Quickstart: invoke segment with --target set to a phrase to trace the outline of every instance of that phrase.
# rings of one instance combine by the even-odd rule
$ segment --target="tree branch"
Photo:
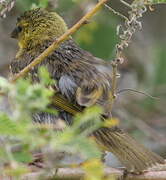
[[[93,8],[86,14],[72,27],[65,33],[56,40],[42,53],[36,58],[27,66],[21,71],[17,74],[11,79],[11,82],[15,82],[18,79],[24,76],[34,67],[39,64],[54,51],[58,48],[61,43],[70,37],[70,35],[74,34],[79,28],[83,25],[93,16],[97,13],[102,6],[103,4],[107,2],[107,0],[101,0],[96,4],[97,5]]]
[[[166,178],[166,171],[151,171],[140,174],[139,175],[130,173],[126,175],[124,175],[124,171],[122,170],[111,168],[105,168],[104,171],[104,175],[106,179],[110,177],[116,180],[122,179],[129,180],[165,180]],[[86,174],[86,172],[79,168],[59,168],[56,174],[52,177],[49,176],[49,179],[70,180],[78,180],[83,179],[83,178]],[[42,172],[33,172],[35,173],[30,173],[26,175],[25,174],[23,179],[37,179],[44,176]],[[47,176],[46,180],[48,178],[48,174]]]

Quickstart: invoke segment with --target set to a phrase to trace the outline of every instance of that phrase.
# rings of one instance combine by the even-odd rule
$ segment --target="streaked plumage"
[[[111,101],[110,97],[111,83],[111,68],[110,64],[92,55],[78,46],[71,37],[59,46],[60,47],[44,60],[41,65],[45,65],[50,73],[51,77],[57,81],[59,92],[55,94],[52,104],[60,111],[60,118],[64,120],[67,124],[71,124],[72,116],[81,111],[84,107],[96,104],[101,105],[104,110],[104,116],[108,118],[110,114],[109,109]],[[11,36],[18,39],[20,48],[15,59],[12,60],[11,65],[11,70],[13,74],[17,73],[30,63],[54,41],[58,37],[66,31],[67,27],[62,18],[55,13],[51,13],[40,9],[36,9],[24,13],[18,20],[17,25]],[[106,150],[114,153],[119,159],[129,170],[138,171],[142,171],[158,163],[164,163],[164,160],[159,156],[146,149],[146,148],[138,143],[125,132],[116,127],[110,128],[104,127],[95,131],[91,136],[93,136],[98,144]],[[31,75],[34,82],[38,81],[37,72],[38,67],[36,67],[31,71]],[[36,115],[35,117],[35,121],[40,121],[47,122],[46,116]],[[50,123],[52,122],[51,117],[52,115],[47,114]],[[52,118],[56,121],[55,117]]]

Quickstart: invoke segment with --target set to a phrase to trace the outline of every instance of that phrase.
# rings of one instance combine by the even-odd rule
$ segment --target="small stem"
[[[128,21],[128,18],[119,12],[115,11],[113,8],[106,4],[104,4],[105,7],[114,13],[114,14],[119,16],[124,19]]]
[[[120,90],[116,93],[119,94],[120,94],[124,92],[130,91],[131,92],[138,93],[144,95],[153,99],[158,99],[158,100],[161,98],[155,97],[145,92],[140,91],[133,89],[129,88],[125,88],[125,89]]]
[[[117,80],[117,67],[118,65],[115,59],[114,62],[112,64],[112,98],[115,99],[116,95]]]
[[[111,114],[115,98],[116,98],[116,94],[117,84],[117,73],[118,69],[117,68],[119,63],[119,59],[115,59],[111,64],[112,64],[112,85],[110,97],[111,103],[110,101],[109,109],[110,113],[110,117],[113,115]]]
[[[120,0],[121,4],[122,3],[129,8],[132,8],[131,5],[123,0]]]

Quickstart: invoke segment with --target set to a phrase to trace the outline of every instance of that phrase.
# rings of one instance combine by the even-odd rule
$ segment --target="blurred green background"
[[[141,20],[143,28],[135,33],[129,46],[123,53],[125,61],[119,68],[121,76],[118,81],[118,90],[129,88],[145,92],[159,99],[153,99],[140,94],[131,92],[125,92],[118,95],[114,110],[113,115],[119,118],[122,127],[126,129],[130,133],[147,146],[156,151],[166,158],[166,23],[165,19],[166,15],[166,5],[155,5],[152,12],[148,9]],[[14,56],[17,50],[17,42],[10,38],[10,33],[15,25],[16,19],[19,14],[26,10],[36,6],[45,7],[49,10],[55,10],[65,19],[69,27],[70,27],[82,17],[89,9],[95,5],[96,1],[94,0],[18,0],[15,6],[5,19],[0,19],[0,75],[8,77],[9,73],[8,64]],[[123,24],[124,20],[111,12],[107,8],[103,8],[87,25],[85,25],[73,36],[77,43],[83,48],[89,51],[96,56],[109,61],[115,57],[115,47],[119,40],[116,32],[118,24]],[[129,9],[117,0],[113,0],[108,4],[117,11],[127,16]]]

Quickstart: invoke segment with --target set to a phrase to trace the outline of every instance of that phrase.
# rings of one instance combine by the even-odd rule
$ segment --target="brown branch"
[[[34,67],[39,64],[48,56],[59,47],[60,44],[67,39],[74,33],[83,25],[93,16],[97,13],[102,6],[103,4],[107,2],[107,0],[101,0],[96,4],[97,5],[93,8],[86,14],[72,27],[65,33],[56,40],[42,53],[36,58],[27,66],[21,71],[17,74],[11,79],[11,82],[15,82],[18,79],[24,76]]]
[[[112,109],[116,96],[117,84],[117,80],[118,76],[120,76],[118,73],[118,65],[121,63],[123,63],[123,59],[119,57],[119,58],[117,57],[116,59],[111,62],[112,66],[112,81],[111,96],[111,103],[109,107],[110,107],[110,111],[111,113]]]
[[[165,180],[166,178],[166,171],[151,171],[137,175],[136,174],[132,174],[130,173],[125,176],[124,175],[124,171],[122,170],[111,168],[105,168],[104,171],[104,175],[103,179],[112,178],[115,180],[120,180],[118,179],[127,180]],[[69,180],[78,180],[83,179],[84,176],[85,178],[86,172],[79,168],[59,168],[56,174],[52,177],[51,177],[48,175],[44,175],[48,178],[44,178],[46,179],[50,179]],[[44,172],[33,172],[35,173],[31,173],[24,175],[23,179],[37,179],[44,176],[43,173]]]
[[[117,69],[118,63],[116,61],[118,60],[114,60],[112,63],[112,98],[115,99],[116,95],[117,79]]]

